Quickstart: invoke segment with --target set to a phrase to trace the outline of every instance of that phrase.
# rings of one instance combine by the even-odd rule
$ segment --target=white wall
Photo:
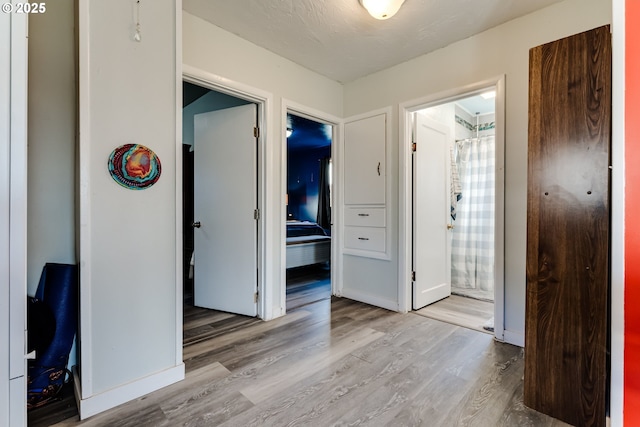
[[[611,0],[567,0],[560,3],[507,23],[434,52],[360,79],[345,85],[345,115],[349,116],[419,98],[486,80],[502,74],[506,74],[505,232],[505,317],[505,333],[523,340],[524,328],[526,237],[527,148],[528,100],[528,50],[535,46],[606,24],[611,22]],[[398,261],[395,255],[391,264],[372,260],[345,265],[345,280],[362,280],[361,272],[366,269],[366,279],[374,286],[391,290],[397,282],[394,271]],[[392,122],[394,141],[389,171],[392,175],[393,188],[398,188],[398,120],[397,115]],[[396,220],[392,225],[394,231],[392,245],[397,251],[398,225]],[[398,215],[398,202],[395,194],[391,201],[394,210],[393,217]]]
[[[266,251],[265,280],[270,293],[265,296],[268,306],[265,311],[266,318],[283,314],[282,300],[284,279],[280,266],[283,266],[281,240],[285,216],[282,171],[286,166],[282,161],[285,138],[282,133],[285,120],[282,109],[284,99],[332,116],[342,117],[343,90],[342,85],[242,39],[190,14],[183,12],[183,64],[213,75],[216,83],[247,86],[269,93],[274,99],[269,109],[266,126],[266,209],[264,216],[267,245]]]
[[[219,28],[189,13],[183,12],[183,63],[214,74],[221,77],[270,92],[277,98],[285,98],[296,102],[339,117],[342,117],[342,85],[296,64]]]
[[[458,133],[454,133],[454,129],[456,129],[455,114],[458,114],[457,107],[452,103],[448,103],[421,110],[420,109],[419,113],[432,120],[436,121],[444,126],[448,128],[452,136],[458,137]]]
[[[176,59],[179,55],[180,34],[176,27],[176,0],[160,0],[141,3],[140,12],[142,39],[139,43],[133,40],[135,25],[132,10],[136,3],[129,0],[91,0],[80,3],[79,15],[80,65],[80,175],[81,353],[80,413],[83,418],[182,378],[185,370],[181,360],[181,303],[177,287],[181,258],[181,242],[177,237],[179,172],[176,123],[180,124],[177,94],[178,84]],[[126,190],[112,179],[106,166],[111,151],[126,143],[140,143],[154,150],[161,162],[162,173],[157,184],[143,190]]]
[[[230,108],[236,106],[247,104],[248,101],[228,96],[228,95],[212,91],[195,100],[195,101],[183,108],[182,137],[182,143],[193,146],[194,142],[194,116],[199,113],[214,111],[221,109]]]
[[[29,15],[29,60],[28,137],[29,149],[28,168],[29,172],[28,189],[28,294],[34,296],[42,269],[46,262],[76,264],[75,245],[75,208],[74,204],[76,161],[75,157],[76,143],[76,111],[77,103],[75,51],[74,0],[57,0],[48,4],[46,13]]]

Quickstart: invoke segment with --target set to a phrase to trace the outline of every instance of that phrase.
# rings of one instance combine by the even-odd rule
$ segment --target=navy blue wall
[[[288,202],[287,211],[289,219],[294,219],[311,221],[315,222],[317,216],[320,164],[320,159],[331,156],[331,150],[330,146],[320,148],[300,150],[290,150],[288,154]]]
[[[331,157],[331,142],[332,126],[291,114],[287,114],[287,127],[293,131],[287,139],[287,153],[288,157],[287,168],[288,183],[287,190],[288,197],[287,218],[317,222],[317,217],[320,164],[320,160],[325,157]]]

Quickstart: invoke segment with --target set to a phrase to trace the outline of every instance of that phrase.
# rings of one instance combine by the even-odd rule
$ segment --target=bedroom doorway
[[[259,104],[188,81],[183,81],[183,263],[184,303],[188,306],[195,306],[254,317],[257,313],[258,267],[258,207],[258,139],[257,134]]]
[[[286,247],[285,251],[286,265],[286,310],[288,311],[320,301],[330,300],[332,294],[331,275],[331,259],[332,247],[331,243],[333,170],[332,155],[333,125],[325,123],[298,113],[286,112],[286,149],[287,169],[285,202],[286,206]]]

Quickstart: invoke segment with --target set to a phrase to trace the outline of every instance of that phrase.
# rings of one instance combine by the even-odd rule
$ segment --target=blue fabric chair
[[[43,269],[35,298],[47,304],[55,318],[56,329],[51,344],[40,354],[36,354],[35,360],[30,361],[28,371],[28,407],[34,407],[41,406],[56,396],[62,388],[69,374],[66,368],[75,335],[77,330],[78,316],[78,269],[76,265],[65,264],[47,263]]]

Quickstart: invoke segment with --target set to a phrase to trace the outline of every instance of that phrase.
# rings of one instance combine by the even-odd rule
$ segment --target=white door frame
[[[504,178],[505,128],[505,75],[498,76],[476,83],[405,102],[399,105],[399,117],[400,121],[399,132],[399,165],[400,171],[399,194],[399,292],[398,299],[401,312],[411,311],[411,294],[412,226],[412,186],[411,113],[418,110],[443,104],[481,93],[491,86],[496,88],[496,188],[495,203],[496,207],[495,218],[495,284],[494,315],[494,335],[497,340],[504,342]]]
[[[15,426],[27,426],[26,396],[27,388],[27,369],[25,355],[26,345],[27,245],[27,140],[28,22],[27,15],[15,14],[2,15],[2,30],[4,35],[9,35],[0,49],[3,59],[9,59],[8,63],[4,63],[0,72],[3,88],[6,83],[12,89],[3,93],[0,108],[1,135],[0,140],[0,161],[3,169],[0,173],[0,199],[2,203],[0,214],[0,225],[2,229],[0,241],[0,310],[3,314],[0,329],[0,361],[2,365],[0,369],[0,423]]]
[[[326,124],[331,125],[333,130],[331,143],[332,171],[332,178],[333,186],[332,190],[331,229],[331,270],[330,275],[332,295],[340,295],[342,287],[341,281],[342,259],[339,255],[339,243],[341,238],[336,231],[340,229],[342,198],[340,187],[337,183],[341,182],[340,167],[341,160],[337,154],[342,138],[342,119],[284,98],[282,104],[282,119],[280,141],[281,139],[281,170],[280,209],[280,223],[284,224],[286,216],[287,170],[287,143],[286,130],[287,126],[286,119],[288,113]],[[281,261],[280,268],[282,283],[280,296],[282,311],[282,315],[286,314],[286,227],[282,226],[280,231],[281,249]]]
[[[272,228],[268,226],[270,219],[269,215],[274,209],[266,194],[274,194],[268,190],[274,187],[268,177],[273,176],[272,165],[265,160],[273,157],[273,149],[269,143],[270,130],[268,126],[271,121],[271,106],[273,102],[273,95],[269,93],[216,75],[188,65],[183,65],[183,81],[191,83],[255,103],[258,108],[258,125],[260,132],[258,139],[258,208],[261,214],[258,223],[258,257],[257,261],[258,273],[258,305],[257,310],[259,318],[267,320],[273,318],[272,301],[274,292],[267,286],[269,277],[274,277],[273,267],[275,263],[272,251],[267,250],[268,243],[274,241],[276,234]],[[182,230],[182,211],[177,218],[177,226]],[[177,177],[181,177],[181,162],[178,163],[180,170],[177,170]],[[177,192],[182,195],[181,185],[178,181]],[[182,280],[177,284],[182,295]],[[182,145],[182,138],[178,138],[178,144]],[[182,254],[177,254],[181,261]],[[183,209],[180,203],[179,210]],[[178,301],[182,304],[182,298]]]

